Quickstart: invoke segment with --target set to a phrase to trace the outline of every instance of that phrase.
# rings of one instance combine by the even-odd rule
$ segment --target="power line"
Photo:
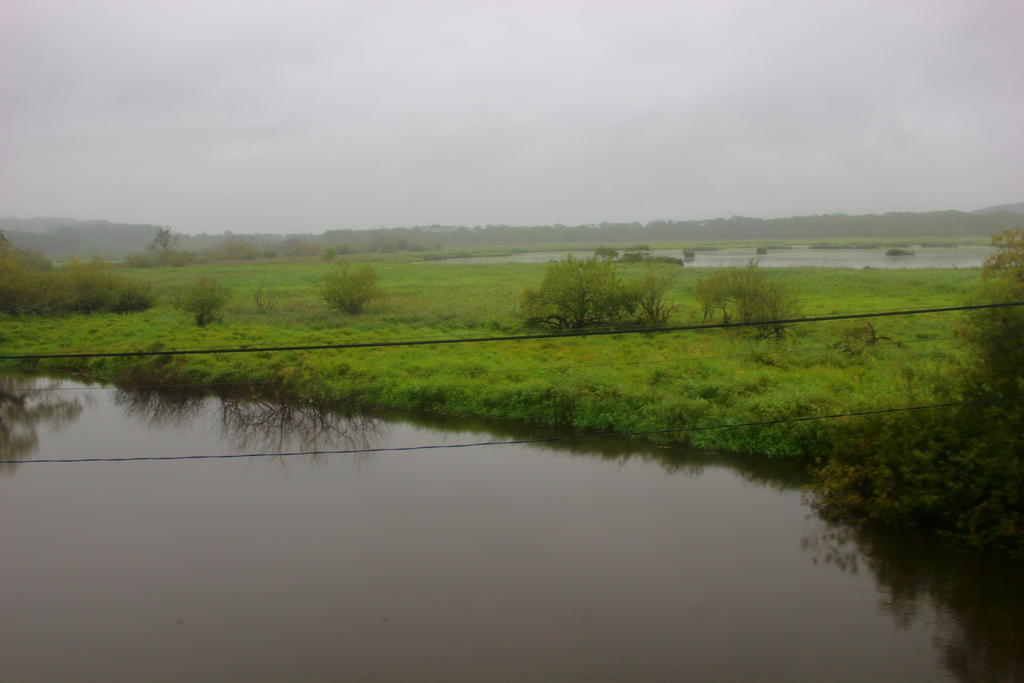
[[[799,348],[773,349],[731,354],[711,354],[649,360],[625,361],[610,363],[579,363],[555,365],[541,365],[519,368],[501,368],[481,369],[464,367],[452,370],[412,369],[405,373],[395,372],[388,373],[372,372],[372,377],[376,379],[384,377],[406,379],[417,377],[451,376],[505,374],[510,375],[539,372],[622,367],[634,367],[671,364],[675,365],[707,360],[761,357],[768,355],[809,354],[832,355],[845,352],[833,344]],[[238,387],[275,388],[266,381],[254,380],[234,382],[200,382],[184,383],[66,387],[59,386],[41,387],[25,390],[25,394],[39,392],[62,391],[118,391],[159,390],[193,388],[229,388]],[[895,344],[899,346],[934,343],[955,338],[947,336],[930,339],[901,341]],[[353,370],[353,374],[372,371],[362,368]]]
[[[815,322],[899,316],[1024,306],[1024,301],[919,309],[771,320],[731,322],[677,326],[651,327],[610,330],[579,330],[553,333],[483,337],[364,342],[333,344],[257,347],[216,348],[204,349],[69,353],[57,354],[16,354],[0,355],[0,360],[36,360],[51,359],[172,356],[295,351],[332,350],[449,344],[533,340],[669,332],[784,325]]]
[[[472,339],[476,337],[472,335],[464,337],[454,336],[450,334],[414,334],[416,335],[393,336],[381,341],[429,340],[436,339]],[[591,332],[606,331],[610,333],[615,332],[629,331],[628,327],[625,328],[621,325],[607,324],[588,326],[586,331]],[[896,307],[894,308],[873,308],[869,310],[859,310],[849,311],[847,314],[851,315],[861,313],[886,313],[903,311],[903,307]],[[837,313],[833,312],[834,315],[840,315]],[[701,327],[706,327],[706,325],[701,325]]]
[[[10,465],[36,463],[62,463],[168,461],[282,457],[326,455],[351,455],[494,446],[523,445],[563,442],[602,438],[638,438],[673,433],[696,432],[815,421],[853,417],[860,417],[1005,401],[1009,399],[976,399],[971,400],[813,416],[798,417],[704,426],[673,428],[638,432],[585,434],[549,438],[447,444],[323,451],[319,450],[284,452],[199,455],[155,456],[137,456],[118,458],[85,458],[18,460],[0,460],[0,465]],[[1011,398],[1018,399],[1023,397],[1016,396]]]

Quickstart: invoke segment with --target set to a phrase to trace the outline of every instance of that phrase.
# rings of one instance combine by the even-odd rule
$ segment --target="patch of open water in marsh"
[[[865,249],[844,248],[828,249],[801,247],[768,250],[766,254],[757,254],[755,247],[729,248],[696,251],[691,259],[685,259],[685,265],[695,267],[720,267],[743,266],[755,258],[762,267],[809,267],[901,269],[908,268],[959,268],[980,267],[985,257],[993,252],[990,246],[964,245],[953,247],[930,247],[912,246],[906,249],[913,254],[900,256],[887,256],[887,248]],[[557,261],[569,255],[581,260],[593,256],[593,249],[543,252],[526,252],[502,256],[486,257],[482,256],[447,259],[438,263],[472,263],[476,264],[533,263]],[[683,249],[653,249],[650,253],[654,256],[684,258]]]

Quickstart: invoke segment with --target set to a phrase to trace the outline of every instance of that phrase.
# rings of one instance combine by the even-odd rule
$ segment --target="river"
[[[925,536],[872,533],[824,522],[802,498],[803,473],[788,465],[611,439],[344,454],[126,462],[40,462],[50,460],[379,449],[547,438],[554,432],[469,421],[405,416],[354,416],[248,397],[207,398],[184,387],[173,393],[85,385],[64,381],[0,378],[0,449],[4,460],[28,461],[0,466],[0,539],[3,549],[0,601],[0,661],[5,681],[553,680],[1020,680],[1024,672],[1024,576],[1020,564],[981,554],[944,552]]]

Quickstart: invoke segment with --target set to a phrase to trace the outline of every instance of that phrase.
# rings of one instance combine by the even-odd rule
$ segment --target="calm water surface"
[[[697,251],[692,259],[686,259],[686,265],[697,267],[716,267],[743,266],[755,257],[760,265],[766,267],[832,267],[889,269],[894,268],[927,268],[980,267],[984,259],[993,250],[989,246],[965,245],[950,248],[913,246],[908,248],[914,254],[905,256],[886,256],[887,249],[815,249],[800,247],[781,249],[769,249],[768,254],[758,255],[753,247],[719,249],[711,251]],[[532,263],[556,261],[570,254],[579,260],[593,256],[593,250],[576,250],[551,252],[531,252],[495,257],[472,257],[444,260],[439,263]],[[651,255],[684,258],[682,249],[652,249]]]
[[[1019,680],[1024,673],[1024,573],[1019,565],[981,555],[938,552],[926,539],[869,534],[825,523],[800,499],[801,474],[791,469],[635,443],[593,439],[555,447],[500,446],[352,455],[110,463],[30,463],[0,466],[0,679],[16,681],[433,680]],[[392,447],[541,437],[549,434],[476,423],[348,417],[273,403],[0,379],[0,445],[6,461]]]

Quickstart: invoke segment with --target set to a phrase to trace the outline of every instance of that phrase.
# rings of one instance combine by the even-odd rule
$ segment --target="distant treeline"
[[[1007,212],[984,214],[945,211],[922,213],[893,213],[878,215],[852,215],[838,214],[770,219],[762,219],[737,216],[699,221],[680,221],[658,220],[645,223],[605,223],[570,226],[563,225],[527,226],[494,225],[471,227],[428,226],[405,229],[383,229],[372,231],[335,230],[324,233],[322,239],[332,243],[364,246],[438,243],[445,247],[522,245],[552,243],[624,243],[666,241],[760,240],[914,237],[984,237],[1024,221],[1024,216]]]
[[[157,226],[145,224],[121,224],[103,220],[79,220],[71,218],[33,218],[23,219],[2,217],[0,221],[0,230],[3,230],[10,242],[19,248],[38,252],[48,257],[71,257],[97,254],[109,257],[120,257],[133,252],[144,250],[156,231]]]
[[[331,249],[337,254],[364,252],[418,252],[460,247],[509,246],[554,243],[623,243],[676,241],[835,239],[850,238],[981,237],[1022,226],[1024,215],[1007,211],[989,213],[950,211],[864,215],[837,214],[768,219],[737,216],[709,220],[689,221],[658,220],[647,222],[527,226],[491,225],[470,227],[437,225],[363,230],[337,229],[315,234],[272,235],[260,234],[181,235],[176,247],[183,252],[199,252],[214,258],[263,258],[283,256],[310,256]],[[159,226],[64,219],[22,219],[0,218],[0,226],[14,245],[53,257],[99,254],[110,258],[144,253]]]

